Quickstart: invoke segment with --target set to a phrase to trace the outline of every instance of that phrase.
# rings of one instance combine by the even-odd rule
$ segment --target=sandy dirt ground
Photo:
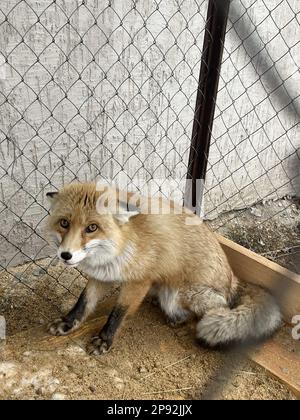
[[[87,282],[75,268],[67,270],[55,261],[45,260],[32,263],[0,273],[0,315],[4,315],[7,323],[7,340],[0,345],[0,399],[50,399],[54,400],[71,399],[189,399],[211,398],[232,399],[257,399],[290,400],[296,398],[289,390],[261,368],[236,354],[229,356],[225,353],[204,349],[195,344],[193,323],[174,330],[168,326],[160,310],[147,300],[134,317],[128,320],[114,348],[109,354],[99,357],[90,356],[85,352],[86,345],[91,337],[103,324],[113,304],[117,289],[100,304],[96,319],[92,321],[90,328],[83,328],[73,336],[60,339],[48,337],[46,325],[69,309]],[[287,227],[285,223],[277,224],[282,229],[290,229],[284,236],[279,234],[276,244],[269,236],[271,227],[264,223],[264,231],[256,229],[255,236],[245,235],[243,230],[235,228],[235,222],[230,226],[227,219],[226,227],[231,236],[239,235],[239,243],[245,238],[264,249],[257,249],[261,253],[275,251],[271,256],[274,260],[279,249],[285,254],[284,264],[294,269],[293,264],[297,264],[294,253],[282,251],[291,248],[294,252],[299,243],[299,233]],[[228,375],[218,375],[225,364]],[[254,235],[250,228],[249,223],[246,228]],[[259,212],[255,218],[262,218]],[[257,235],[262,237],[263,245]],[[220,392],[214,394],[216,387]]]
[[[137,315],[128,322],[112,352],[102,357],[93,357],[86,354],[85,347],[91,335],[91,331],[80,337],[63,338],[60,342],[50,342],[45,337],[43,327],[36,328],[8,339],[6,347],[1,354],[0,371],[0,399],[7,399],[131,399],[196,399],[203,398],[242,399],[294,399],[293,394],[259,367],[246,360],[227,359],[224,354],[198,348],[193,339],[193,328],[187,326],[175,331],[169,328],[157,308],[145,303]],[[216,394],[209,391],[211,381],[225,362],[231,364],[230,376],[219,377],[212,389],[217,386],[222,390]],[[96,324],[101,325],[101,319],[93,326],[93,332],[97,331]],[[40,335],[41,341],[36,340]]]
[[[83,329],[74,337],[58,339],[48,337],[46,330],[47,323],[69,308],[75,300],[74,295],[79,293],[86,281],[79,276],[74,284],[75,272],[67,272],[59,265],[48,270],[53,277],[59,277],[59,285],[47,273],[35,277],[27,266],[27,282],[23,274],[24,285],[13,285],[7,274],[1,277],[1,285],[5,284],[5,293],[6,299],[1,302],[1,312],[6,314],[8,338],[0,353],[0,399],[164,399],[194,399],[203,398],[210,387],[211,381],[225,363],[231,365],[230,376],[218,377],[218,381],[215,385],[221,386],[221,392],[213,397],[225,399],[294,399],[293,394],[259,367],[249,361],[232,358],[228,359],[226,354],[201,348],[194,342],[194,325],[190,324],[178,329],[171,329],[166,323],[162,311],[147,300],[136,315],[128,321],[112,352],[102,357],[88,356],[85,349],[90,338],[103,324],[112,306],[117,290],[104,302],[99,305],[98,318],[92,322],[93,329]],[[48,301],[43,298],[46,294]]]

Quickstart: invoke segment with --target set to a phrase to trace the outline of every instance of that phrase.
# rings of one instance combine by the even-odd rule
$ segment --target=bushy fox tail
[[[232,309],[224,307],[209,310],[202,318],[197,327],[197,337],[201,342],[210,347],[228,346],[240,343],[256,342],[269,337],[276,331],[281,324],[281,315],[280,310],[274,298],[266,291],[258,287],[250,287],[250,293],[247,289],[247,294],[242,296],[238,305]]]

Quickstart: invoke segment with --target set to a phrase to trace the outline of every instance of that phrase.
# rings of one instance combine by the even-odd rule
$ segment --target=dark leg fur
[[[103,354],[109,351],[113,343],[116,334],[122,322],[125,317],[129,307],[125,307],[118,305],[113,309],[110,315],[107,322],[97,337],[93,338],[91,345],[90,353],[97,355]]]
[[[56,335],[58,336],[62,335],[66,335],[78,326],[79,326],[84,319],[86,311],[87,302],[86,293],[85,289],[80,296],[76,304],[70,312],[64,317],[55,321],[50,325],[49,330],[52,335]]]
[[[150,285],[135,283],[123,284],[117,304],[113,310],[107,322],[97,337],[93,338],[89,352],[90,354],[99,355],[108,352],[111,347],[116,336],[120,330],[122,324],[126,317],[134,313],[138,308],[149,291]]]
[[[66,335],[79,327],[87,318],[91,314],[95,308],[99,299],[104,296],[107,290],[110,286],[91,279],[88,283],[85,289],[82,293],[73,309],[65,316],[57,320],[50,325],[49,328],[50,333],[57,336]]]
[[[190,312],[186,311],[183,310],[181,313],[176,313],[175,315],[171,316],[167,315],[167,322],[171,327],[176,328],[181,326],[191,319],[192,315]]]

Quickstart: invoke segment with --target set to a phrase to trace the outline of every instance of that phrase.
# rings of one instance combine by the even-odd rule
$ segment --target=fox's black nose
[[[61,258],[66,261],[68,261],[72,259],[72,254],[69,252],[62,252],[61,254]]]

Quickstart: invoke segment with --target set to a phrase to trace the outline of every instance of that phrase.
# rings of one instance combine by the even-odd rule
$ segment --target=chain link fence
[[[191,0],[179,1],[101,1],[88,0],[16,1],[4,0],[0,7],[1,90],[0,95],[0,152],[1,156],[0,175],[1,188],[0,195],[1,217],[0,266],[8,277],[4,281],[6,309],[11,312],[9,294],[14,295],[19,288],[22,295],[28,288],[43,299],[55,302],[58,290],[66,297],[78,295],[84,280],[79,272],[66,270],[53,259],[44,258],[55,254],[48,246],[43,229],[48,210],[45,193],[75,180],[93,180],[99,177],[112,181],[125,177],[134,189],[138,180],[146,183],[154,179],[158,192],[169,178],[184,186],[187,168],[205,25],[207,2]],[[52,295],[46,288],[47,281],[55,290]]]
[[[227,31],[223,61],[209,156],[206,189],[206,218],[211,219],[219,218],[211,225],[241,244],[274,259],[278,256],[283,257],[291,252],[299,252],[300,151],[299,130],[300,113],[299,38],[300,8],[297,0],[269,1],[258,0],[252,1],[231,2],[229,21]],[[290,266],[295,271],[300,269],[295,257]],[[284,258],[277,261],[285,264]]]
[[[33,313],[41,311],[39,302],[43,302],[43,318],[52,319],[53,307],[59,314],[64,308],[56,302],[63,301],[67,308],[74,297],[79,295],[85,280],[77,269],[66,270],[58,264],[44,237],[43,226],[48,213],[45,192],[58,189],[65,183],[103,178],[112,181],[125,177],[133,188],[141,188],[140,180],[145,184],[153,181],[157,192],[163,192],[168,180],[176,183],[183,198],[189,158],[208,2],[204,0],[111,0],[2,0],[0,7],[0,242],[0,289],[4,291],[1,309],[7,316],[10,332],[32,325]],[[205,187],[205,215],[212,227],[248,247],[276,260],[275,252],[298,252],[300,244],[297,228],[299,219],[300,176],[299,127],[300,85],[299,74],[300,56],[299,41],[300,7],[298,0],[232,0],[211,141]],[[23,298],[32,291],[32,302]],[[19,296],[19,311],[14,305]],[[275,242],[273,232],[278,232]]]

